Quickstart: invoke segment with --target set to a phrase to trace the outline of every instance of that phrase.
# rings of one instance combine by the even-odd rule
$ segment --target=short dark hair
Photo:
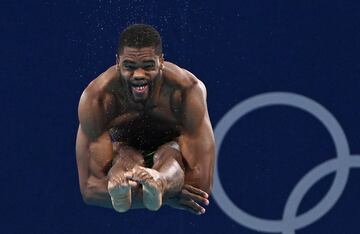
[[[157,54],[161,54],[162,52],[162,44],[161,37],[158,31],[153,27],[149,25],[145,24],[134,24],[129,26],[121,32],[120,37],[118,48],[118,54],[122,53],[125,46],[130,47],[140,48],[147,47],[154,47],[155,49],[155,53]]]

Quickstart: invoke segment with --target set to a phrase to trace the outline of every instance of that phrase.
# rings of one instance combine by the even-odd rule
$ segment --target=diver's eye
[[[129,70],[135,70],[136,67],[134,65],[128,64],[123,64],[124,69]]]
[[[153,65],[147,65],[143,67],[145,70],[154,70],[155,68],[155,66]]]

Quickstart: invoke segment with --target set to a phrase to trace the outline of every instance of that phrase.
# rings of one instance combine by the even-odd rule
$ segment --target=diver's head
[[[160,71],[163,65],[162,43],[159,32],[150,25],[140,24],[135,24],[128,27],[121,33],[117,56],[117,67],[120,72],[121,77],[125,80],[128,86],[130,94],[135,102],[143,102],[149,97],[154,88],[154,81],[160,77]]]

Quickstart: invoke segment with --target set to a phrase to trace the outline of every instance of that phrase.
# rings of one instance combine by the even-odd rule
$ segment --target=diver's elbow
[[[85,188],[81,189],[81,193],[83,202],[87,205],[94,206],[98,206],[102,204],[99,204],[99,200],[97,194],[97,188],[89,185],[89,183]]]
[[[85,188],[87,189],[83,189],[81,192],[83,202],[87,205],[95,205],[94,202],[93,196],[92,192],[89,189]]]

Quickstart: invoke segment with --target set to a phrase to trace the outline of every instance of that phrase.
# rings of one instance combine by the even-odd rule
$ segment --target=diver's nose
[[[134,72],[133,76],[135,80],[136,79],[145,79],[145,73],[144,69],[140,68],[137,68]]]

